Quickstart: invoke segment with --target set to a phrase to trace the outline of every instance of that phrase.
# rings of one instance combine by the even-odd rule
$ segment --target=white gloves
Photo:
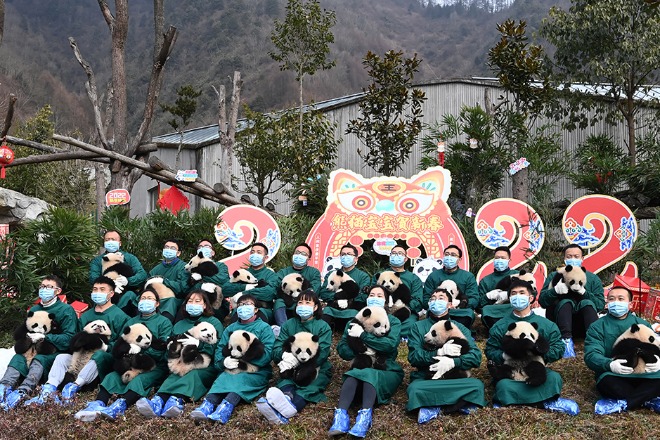
[[[629,374],[633,373],[633,368],[625,365],[627,361],[623,359],[617,359],[612,361],[609,365],[611,371],[616,374]]]
[[[579,286],[579,288],[575,290],[573,290],[581,295],[584,295],[586,291],[587,290],[583,287],[585,286]]]
[[[442,347],[438,349],[437,354],[438,356],[442,356],[457,357],[461,355],[461,346],[452,342],[453,339],[443,345]]]
[[[226,357],[223,362],[223,364],[226,369],[230,369],[230,370],[238,368],[239,362],[239,360],[231,357]]]
[[[654,373],[660,371],[660,358],[656,354],[655,357],[656,361],[652,363],[647,363],[645,367],[645,372],[648,373]]]
[[[348,306],[348,300],[337,300],[337,304],[340,309],[346,309]]]
[[[141,351],[141,347],[135,344],[130,344],[129,354],[136,354],[140,352]]]
[[[556,285],[555,285],[554,289],[557,294],[564,295],[568,293],[568,286],[562,281],[561,281]]]
[[[240,298],[243,294],[243,292],[240,292],[231,297],[231,309],[235,309]]]
[[[32,342],[32,343],[36,343],[44,339],[45,337],[45,335],[41,333],[30,332],[26,334]]]
[[[187,338],[180,341],[183,346],[194,345],[192,346],[198,347],[200,342],[199,340],[193,337],[189,336]]]
[[[284,352],[282,355],[282,360],[278,364],[280,371],[284,371],[296,368],[299,364],[298,360],[292,353],[288,352]]]
[[[101,348],[99,349],[102,351],[107,352],[108,348],[109,348],[107,344],[103,343]]]
[[[118,277],[114,279],[115,284],[115,288],[114,291],[119,294],[123,293],[123,292],[128,284],[128,280],[125,276],[121,275],[118,276]]]
[[[202,279],[202,275],[198,273],[192,273],[191,276],[192,279],[196,281],[198,281]]]
[[[494,289],[486,293],[486,297],[490,300],[494,300],[496,304],[501,304],[508,299],[508,292],[500,289]]]
[[[208,293],[214,293],[216,289],[216,284],[208,282],[201,284],[201,289]]]
[[[430,365],[429,370],[435,372],[435,374],[431,379],[438,379],[442,377],[446,373],[450,370],[455,367],[454,360],[448,357],[441,356],[437,356],[433,358],[439,360],[434,364]]]
[[[349,329],[348,331],[348,335],[352,337],[360,337],[364,331],[363,327],[355,323],[353,323]]]
[[[164,282],[164,278],[162,277],[154,277],[148,280],[147,280],[146,284],[158,283],[163,284]]]
[[[255,288],[256,286],[256,284],[247,284],[245,287],[244,291],[247,291]]]

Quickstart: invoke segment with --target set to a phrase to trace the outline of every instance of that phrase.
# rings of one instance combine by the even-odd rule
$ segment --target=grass
[[[389,404],[378,407],[374,413],[374,424],[368,435],[368,439],[515,439],[519,438],[586,439],[608,440],[622,438],[649,439],[660,438],[659,415],[645,409],[609,416],[594,416],[593,404],[598,397],[595,388],[594,376],[582,361],[583,345],[576,342],[577,358],[558,361],[550,366],[562,375],[564,382],[562,395],[578,402],[582,413],[575,418],[542,410],[522,407],[495,409],[488,407],[468,416],[457,415],[443,416],[422,427],[417,424],[415,414],[405,412],[406,394],[408,375]],[[309,406],[286,426],[269,425],[253,405],[241,404],[227,425],[194,421],[186,416],[194,407],[187,403],[183,418],[175,420],[142,418],[134,408],[130,408],[124,417],[114,422],[102,420],[86,423],[74,421],[73,414],[96,396],[92,393],[82,394],[70,409],[49,405],[43,408],[20,408],[10,413],[0,413],[0,439],[133,439],[191,439],[214,438],[249,439],[324,439],[330,424],[341,384],[341,375],[349,365],[333,353],[331,359],[336,372],[326,392],[328,402]],[[486,383],[486,398],[490,400],[492,390],[484,356],[480,368],[473,370],[473,375]],[[408,348],[402,343],[399,353],[399,361],[408,373],[412,370],[406,360]],[[483,349],[486,335],[482,328],[476,327],[477,344]],[[353,420],[357,411],[353,409],[350,413]]]

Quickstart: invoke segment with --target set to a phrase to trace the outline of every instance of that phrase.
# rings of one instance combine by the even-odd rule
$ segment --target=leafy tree
[[[32,164],[19,167],[13,167],[8,170],[6,180],[2,181],[2,186],[19,192],[28,196],[39,198],[53,205],[74,210],[80,213],[89,213],[92,209],[94,197],[91,170],[81,161],[64,161]],[[61,144],[51,139],[54,129],[53,114],[50,106],[46,105],[39,110],[34,117],[28,120],[17,128],[15,136],[28,140],[50,146],[56,147]],[[12,145],[16,159],[35,155],[34,150],[27,147]]]
[[[576,149],[575,158],[577,165],[577,172],[571,173],[571,179],[576,187],[583,188],[592,193],[613,195],[614,191],[621,183],[625,182],[629,171],[629,164],[623,152],[610,136],[604,135],[591,135]]]
[[[421,130],[422,104],[426,99],[424,92],[412,86],[414,76],[421,62],[416,53],[412,58],[403,58],[403,52],[387,51],[382,59],[377,55],[369,51],[363,60],[363,64],[367,70],[372,82],[365,91],[366,95],[359,105],[361,117],[349,121],[346,133],[356,135],[365,145],[367,150],[363,152],[358,149],[358,154],[366,161],[367,165],[383,175],[390,176],[404,165]]]
[[[180,139],[177,151],[176,160],[176,168],[180,169],[180,154],[183,142],[183,132],[190,122],[197,109],[197,98],[201,95],[201,91],[188,84],[180,87],[177,91],[177,98],[174,104],[160,104],[161,109],[174,117],[167,122],[180,135]]]
[[[540,29],[540,34],[555,46],[553,61],[556,80],[566,86],[573,84],[589,84],[595,91],[604,91],[615,103],[616,110],[625,120],[627,127],[627,146],[631,165],[636,163],[636,119],[640,106],[640,99],[646,96],[649,90],[647,84],[656,84],[660,78],[660,16],[652,3],[638,0],[631,1],[609,0],[571,0],[572,5],[567,11],[557,7],[551,8]]]
[[[286,14],[284,22],[275,19],[275,24],[271,39],[276,48],[276,52],[268,52],[272,59],[280,63],[280,69],[294,71],[296,80],[299,84],[299,132],[301,139],[303,135],[303,79],[305,75],[314,75],[318,69],[325,70],[334,67],[336,61],[328,59],[330,51],[329,45],[335,42],[331,29],[336,23],[336,15],[334,11],[322,10],[318,0],[288,0],[286,8]]]
[[[298,136],[296,128],[298,116],[297,111],[287,111],[277,114],[264,114],[246,109],[247,127],[237,134],[237,143],[235,147],[235,153],[241,167],[247,192],[256,196],[259,204],[263,206],[269,194],[273,194],[289,184],[294,185],[304,183],[308,177],[326,173],[335,164],[338,142],[334,137],[336,124],[329,121],[322,113],[314,111],[305,112],[303,122],[304,129],[302,139]]]

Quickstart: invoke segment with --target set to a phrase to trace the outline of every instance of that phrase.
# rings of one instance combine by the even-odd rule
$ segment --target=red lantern
[[[0,149],[0,178],[5,180],[5,166],[11,164],[14,159],[14,152],[4,143]]]

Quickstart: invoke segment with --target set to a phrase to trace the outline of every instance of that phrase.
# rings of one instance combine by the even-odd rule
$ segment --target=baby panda
[[[237,374],[242,372],[253,373],[258,371],[260,368],[250,363],[250,362],[263,356],[265,349],[263,343],[259,340],[255,334],[246,331],[238,330],[231,333],[227,344],[222,350],[223,357],[231,357],[238,360],[238,366],[233,369],[224,369],[231,374]]]
[[[283,300],[287,308],[292,307],[294,303],[302,292],[310,287],[310,282],[298,273],[294,272],[283,277],[281,282],[277,289],[278,296]]]
[[[557,272],[552,281],[550,287],[554,289],[559,284],[565,284],[568,290],[566,294],[558,294],[561,298],[562,296],[579,302],[584,298],[586,281],[587,281],[586,270],[582,267],[568,265],[566,266],[558,267]]]
[[[548,341],[538,333],[538,324],[519,321],[510,324],[501,342],[503,352],[504,363],[498,366],[491,360],[487,362],[488,369],[495,382],[504,379],[512,379],[516,381],[522,381],[531,386],[538,386],[546,382],[546,370],[543,355],[548,352],[550,347]]]
[[[36,354],[52,354],[57,351],[56,347],[51,343],[45,340],[45,335],[51,333],[55,333],[59,330],[55,319],[55,315],[46,311],[29,311],[25,323],[16,328],[14,335],[15,342],[14,349],[17,354],[21,354],[25,357],[28,367]]]
[[[613,346],[612,355],[612,359],[624,359],[628,362],[624,365],[633,368],[633,373],[645,373],[645,368],[647,363],[653,363],[657,361],[656,356],[660,357],[660,336],[647,326],[635,323],[618,337]]]
[[[349,326],[358,325],[363,328],[364,331],[377,337],[382,337],[388,334],[390,330],[390,325],[387,313],[385,309],[381,307],[365,307],[359,311],[354,318],[350,321]],[[357,369],[372,368],[386,370],[386,364],[387,356],[376,352],[372,349],[366,346],[360,337],[355,337],[347,335],[347,342],[349,346],[355,354],[351,367]]]
[[[107,351],[111,330],[106,322],[102,320],[96,320],[90,322],[84,327],[82,331],[73,336],[70,342],[69,349],[72,354],[71,361],[67,369],[63,382],[67,383],[75,380],[82,369],[89,361],[97,350]]]
[[[136,323],[125,328],[123,332],[114,345],[112,353],[114,360],[113,366],[114,370],[120,374],[123,383],[127,383],[139,374],[154,369],[156,365],[154,359],[142,352],[152,346],[153,335],[145,325],[140,323]]]
[[[246,269],[238,269],[233,272],[230,277],[230,282],[249,285],[253,285],[255,287],[265,287],[268,283],[264,280],[259,280]],[[239,292],[231,298],[232,309],[236,308],[238,299],[246,292]],[[268,305],[264,302],[258,302],[256,307],[268,307]]]
[[[470,349],[468,340],[458,327],[449,320],[440,320],[434,324],[424,336],[424,342],[423,349],[430,351],[436,351],[448,343],[460,345],[461,349],[460,355],[468,353]],[[437,379],[447,379],[466,378],[470,376],[469,371],[453,368]],[[426,366],[426,379],[433,379],[436,373],[431,371]]]
[[[192,338],[208,344],[215,344],[217,341],[217,331],[213,325],[204,321],[199,321],[193,327],[183,334],[172,336],[168,342],[167,351],[169,370],[173,373],[182,376],[195,369],[201,369],[206,368],[211,365],[212,359],[210,355],[200,352],[198,346],[194,345],[184,345],[183,341],[187,339]]]
[[[330,291],[334,292],[334,299],[328,303],[328,306],[339,309],[343,309],[352,308],[353,302],[360,292],[359,285],[347,274],[342,269],[338,269],[331,272],[327,280],[326,289]]]
[[[403,322],[410,317],[411,313],[409,306],[411,299],[411,293],[407,286],[401,280],[400,273],[392,271],[383,271],[377,275],[376,284],[388,289],[390,293],[388,303],[386,307],[389,313],[396,317],[402,322]]]
[[[107,277],[115,281],[120,276],[128,278],[134,275],[135,273],[132,267],[128,264],[124,262],[124,255],[118,251],[113,253],[107,253],[102,256],[101,267],[102,265],[102,275]],[[116,295],[113,295],[111,303],[116,304],[119,298],[119,296],[123,291],[126,286],[116,283],[115,290]]]
[[[448,292],[450,297],[449,299],[452,304],[454,308],[467,308],[468,300],[467,296],[462,292],[461,292],[456,283],[452,280],[445,280],[437,287],[444,289]]]
[[[200,251],[198,254],[194,255],[184,268],[191,276],[190,282],[193,284],[198,281],[199,281],[204,277],[210,277],[219,273],[218,267],[212,259],[204,257],[203,253]]]
[[[486,295],[489,300],[494,300],[496,304],[509,304],[509,299],[508,292],[513,281],[518,280],[524,281],[530,284],[533,292],[536,294],[537,290],[535,278],[532,273],[522,270],[517,274],[513,274],[505,277],[497,283],[494,290],[490,291]],[[500,292],[504,292],[501,295]]]
[[[289,337],[283,344],[283,349],[285,353],[291,353],[299,363],[297,367],[285,370],[280,372],[280,377],[293,380],[298,386],[304,387],[312,383],[317,377],[319,369],[317,365],[317,361],[319,354],[319,340],[318,336],[308,332],[299,332]]]
[[[174,291],[165,285],[163,277],[158,276],[150,278],[146,281],[144,286],[144,290],[150,290],[158,295],[159,300],[176,297]]]

